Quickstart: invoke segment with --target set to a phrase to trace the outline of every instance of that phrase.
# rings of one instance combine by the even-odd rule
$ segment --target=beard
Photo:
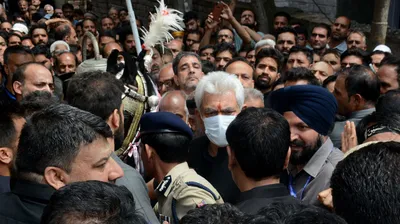
[[[249,21],[244,21],[244,23],[242,25],[246,26],[253,30],[255,30],[256,26],[255,22],[251,23],[247,22]]]
[[[150,70],[151,70],[149,74],[150,74],[150,76],[155,83],[158,79],[160,70],[160,66],[158,64],[154,64],[152,65]]]
[[[344,36],[337,32],[332,32],[332,34],[331,38],[336,41],[342,41],[346,39],[346,36]]]
[[[150,70],[149,74],[153,82],[156,83],[159,77],[160,66],[156,64],[155,63],[152,67],[151,65],[151,72]]]
[[[194,91],[196,88],[199,81],[199,79],[195,76],[191,76],[189,77],[188,77],[184,84],[184,90],[188,91],[189,92]],[[193,80],[194,79],[196,80]]]
[[[150,72],[149,75],[153,82],[156,83],[158,79],[159,75],[159,73],[157,72]]]
[[[255,81],[255,87],[260,90],[267,90],[271,88],[272,86],[272,81],[270,77],[264,74],[263,74],[259,76],[258,76]],[[269,80],[264,80],[261,78],[263,78],[265,77]]]
[[[132,56],[136,57],[137,55],[136,47],[131,47],[133,48],[127,49],[127,52]]]
[[[120,124],[119,128],[115,131],[114,136],[114,141],[115,149],[114,149],[115,151],[121,148],[123,144],[124,138],[124,125],[122,119],[120,119]]]
[[[36,45],[46,45],[46,44],[43,40],[39,40]]]
[[[300,151],[294,151],[293,149],[290,158],[290,163],[293,165],[305,165],[309,161],[322,145],[323,144],[321,136],[318,136],[317,140],[316,141],[313,145],[308,145],[303,141],[298,139],[291,142],[291,145],[304,148]]]

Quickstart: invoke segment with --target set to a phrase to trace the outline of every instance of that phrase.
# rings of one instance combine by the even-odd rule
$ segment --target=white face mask
[[[220,147],[224,147],[228,145],[228,143],[226,139],[226,131],[229,125],[236,117],[236,115],[232,116],[226,115],[218,115],[212,117],[206,118],[205,117],[203,121],[205,126],[205,133],[210,141],[216,145]]]

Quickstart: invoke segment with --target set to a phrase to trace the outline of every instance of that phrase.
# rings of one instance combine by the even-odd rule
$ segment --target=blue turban
[[[291,111],[310,127],[320,134],[326,136],[329,132],[334,123],[337,110],[337,102],[333,94],[324,88],[312,85],[297,85],[283,88],[273,92],[270,94],[271,106],[273,109],[282,114],[287,111]]]

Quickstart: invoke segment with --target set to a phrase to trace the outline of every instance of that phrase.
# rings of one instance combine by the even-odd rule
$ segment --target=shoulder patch
[[[165,177],[164,178],[163,180],[157,188],[156,190],[161,193],[164,194],[171,184],[172,182],[172,177],[169,175]]]

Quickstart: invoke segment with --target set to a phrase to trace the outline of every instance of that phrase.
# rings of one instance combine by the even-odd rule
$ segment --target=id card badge
[[[159,214],[159,216],[160,224],[164,224],[162,223],[166,221],[169,223],[171,223],[171,218],[168,216],[164,216],[166,215]]]

